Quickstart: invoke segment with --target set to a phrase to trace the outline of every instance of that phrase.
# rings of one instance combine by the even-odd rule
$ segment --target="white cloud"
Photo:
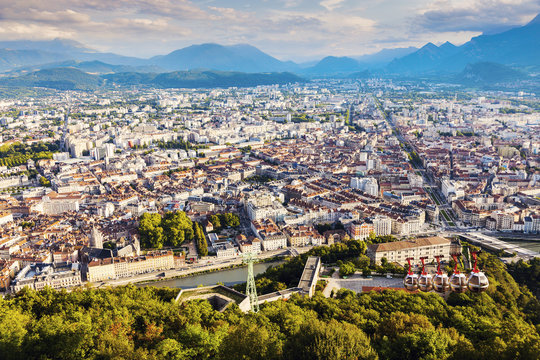
[[[247,2],[232,0],[51,0],[0,0],[0,40],[17,39],[71,38],[94,47],[140,56],[162,54],[180,47],[203,42],[214,42],[226,44],[249,43],[281,59],[313,58],[328,55],[349,55],[360,54],[386,47],[420,46],[427,41],[439,42],[443,41],[462,42],[495,25],[524,23],[540,11],[540,0],[409,0],[405,3],[401,0],[254,0]]]
[[[488,31],[506,25],[516,25],[523,24],[535,14],[540,11],[540,3],[536,0],[460,0],[446,1],[435,1],[426,7],[418,10],[418,15],[415,20],[422,28],[431,30],[435,32],[464,31]]]
[[[0,38],[4,40],[48,40],[56,38],[65,38],[67,39],[75,37],[75,33],[71,31],[62,30],[55,27],[35,24],[27,24],[10,21],[2,21],[0,24]]]
[[[324,0],[320,2],[320,5],[330,11],[332,11],[337,8],[341,6],[344,1],[345,0]]]

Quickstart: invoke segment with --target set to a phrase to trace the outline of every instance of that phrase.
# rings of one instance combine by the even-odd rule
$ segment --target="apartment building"
[[[284,228],[284,232],[288,240],[288,246],[299,247],[311,245],[317,246],[322,244],[324,241],[324,237],[317,232],[313,227],[309,226],[289,226]]]
[[[540,233],[540,215],[529,215],[531,216],[526,216],[524,219],[524,227],[523,231],[526,233],[531,233],[536,234]]]
[[[100,260],[94,260],[88,263],[86,277],[89,282],[96,282],[111,279],[134,276],[140,274],[157,271],[166,270],[174,268],[174,260],[173,253],[169,251],[159,251],[136,257],[108,258]]]
[[[28,264],[20,271],[12,282],[11,287],[11,292],[17,292],[26,287],[35,290],[40,290],[47,286],[56,289],[78,286],[82,285],[81,273],[79,269],[79,264],[75,264],[58,267],[52,264]]]
[[[351,221],[346,227],[346,229],[352,239],[357,240],[364,240],[368,238],[371,233],[374,233],[374,228],[372,223],[364,221]]]
[[[412,258],[412,262],[419,262],[421,257],[427,257],[431,260],[436,256],[441,256],[445,259],[450,259],[451,247],[451,240],[441,237],[437,237],[420,238],[409,240],[369,245],[368,244],[367,255],[373,263],[380,264],[382,258],[386,258],[390,262],[397,263],[405,266],[407,258]]]
[[[254,232],[258,238],[262,240],[262,247],[264,251],[268,251],[280,249],[287,247],[287,238],[272,219],[262,219],[258,220],[251,221],[251,227]]]
[[[237,243],[239,244],[240,251],[243,253],[248,253],[257,254],[261,252],[261,240],[257,238],[246,239],[245,237],[242,239],[237,239]]]

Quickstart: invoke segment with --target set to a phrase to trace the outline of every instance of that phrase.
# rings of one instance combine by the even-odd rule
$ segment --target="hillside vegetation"
[[[279,301],[263,305],[258,314],[244,314],[235,306],[222,313],[216,311],[203,299],[178,304],[174,300],[177,290],[128,286],[114,289],[89,289],[70,292],[47,289],[37,292],[24,290],[13,296],[0,300],[0,352],[4,359],[292,359],[537,359],[540,352],[539,318],[540,310],[538,300],[524,287],[519,287],[497,258],[483,253],[479,262],[489,275],[491,286],[485,294],[452,294],[447,301],[433,293],[412,294],[396,290],[358,294],[345,290],[339,291],[336,298],[324,298],[320,292],[312,298],[294,296],[288,301]],[[349,248],[347,254],[357,251]]]

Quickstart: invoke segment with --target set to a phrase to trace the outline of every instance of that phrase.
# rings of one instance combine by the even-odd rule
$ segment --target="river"
[[[540,241],[512,241],[504,240],[503,238],[503,240],[516,246],[535,251],[540,253]]]
[[[220,282],[228,286],[230,286],[247,281],[247,267],[243,267],[241,268],[229,269],[225,270],[201,274],[180,278],[167,279],[159,281],[141,284],[141,286],[172,287],[170,288],[193,288],[202,285],[204,286],[215,285]],[[284,261],[274,261],[276,262],[260,263],[254,264],[254,274],[255,276],[266,271],[269,267],[280,265]]]

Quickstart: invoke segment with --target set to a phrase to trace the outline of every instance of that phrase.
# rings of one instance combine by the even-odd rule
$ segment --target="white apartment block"
[[[239,247],[242,253],[248,253],[257,254],[261,252],[262,251],[261,246],[261,240],[257,238],[256,238],[249,241],[240,241],[239,243]]]
[[[392,263],[394,262],[404,266],[407,262],[406,258],[412,258],[412,262],[420,263],[420,257],[428,257],[428,261],[433,260],[435,256],[441,256],[446,260],[450,259],[451,247],[451,242],[449,239],[438,237],[418,238],[414,240],[407,240],[387,243],[375,244],[368,246],[367,254],[373,263],[380,264],[383,257]]]
[[[88,264],[87,275],[88,282],[96,282],[111,279],[134,276],[139,274],[170,269],[174,268],[174,258],[172,252],[164,251],[138,257],[116,258],[111,258],[99,261],[93,261]]]
[[[536,233],[536,234],[540,233],[540,215],[532,215],[524,218],[524,227],[523,231],[526,233]]]
[[[379,236],[390,235],[392,231],[392,221],[389,217],[383,216],[379,216],[379,215],[369,219],[373,225],[373,230],[375,234],[375,235]]]
[[[444,179],[441,183],[441,190],[444,196],[450,201],[457,199],[463,198],[465,195],[462,184],[458,181],[456,181],[448,179]]]
[[[370,195],[374,196],[378,196],[379,190],[378,184],[376,179],[368,177],[364,178],[359,178],[353,177],[350,182],[350,186],[351,188],[358,189]]]
[[[28,264],[18,273],[12,284],[11,289],[13,292],[17,292],[25,287],[36,290],[40,290],[47,286],[56,289],[78,286],[82,285],[81,274],[76,263],[70,268],[55,269],[52,264],[45,264],[41,266],[33,264]]]
[[[225,244],[216,245],[214,246],[216,253],[216,257],[219,258],[230,258],[238,256],[238,248],[234,246],[229,243],[225,243]]]
[[[275,234],[277,235],[272,235],[265,237],[262,241],[262,245],[264,250],[267,251],[271,251],[286,248],[287,246],[287,239],[285,235],[283,234]]]

